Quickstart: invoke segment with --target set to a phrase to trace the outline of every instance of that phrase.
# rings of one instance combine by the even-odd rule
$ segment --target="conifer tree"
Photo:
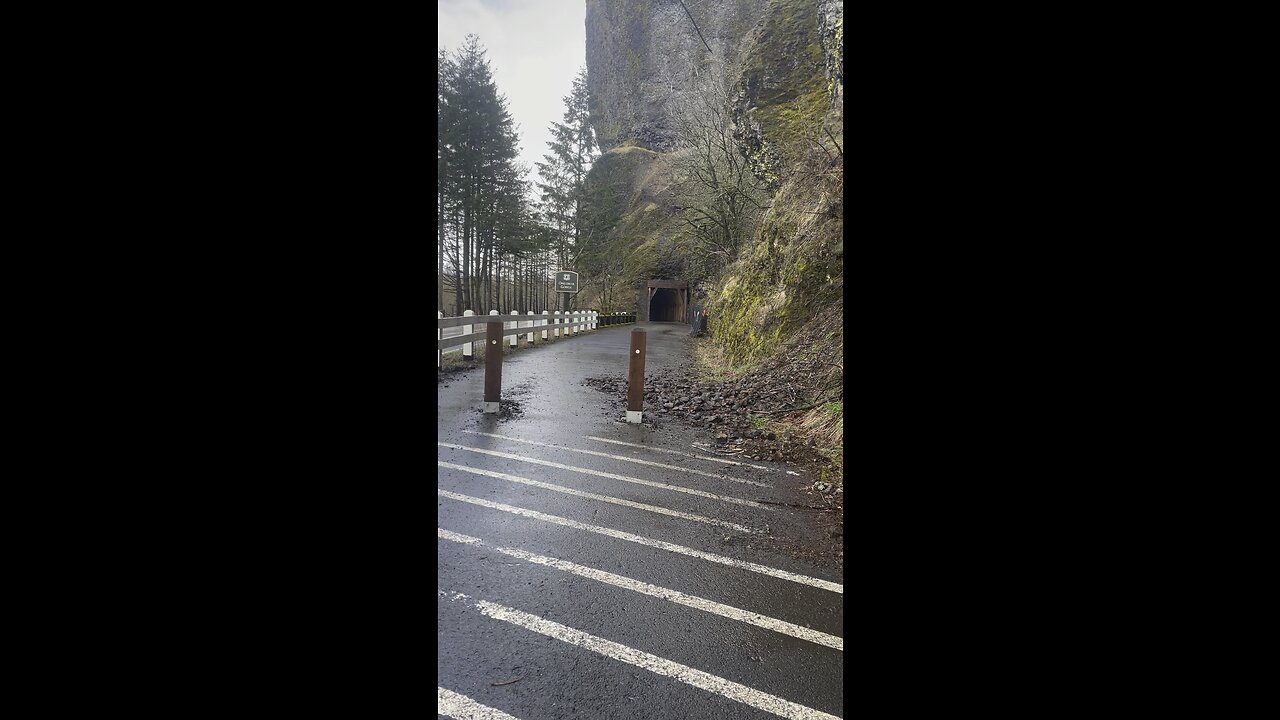
[[[582,234],[585,219],[583,211],[586,177],[592,163],[597,156],[597,145],[589,120],[586,68],[582,67],[574,79],[571,93],[563,98],[565,105],[564,121],[551,123],[552,140],[548,144],[549,151],[537,166],[542,176],[542,182],[538,184],[545,215],[554,232],[555,253],[561,269],[574,266],[581,248]],[[569,296],[565,295],[564,310],[570,309]]]
[[[528,213],[523,187],[523,176],[526,171],[515,163],[519,150],[518,139],[505,97],[499,93],[485,51],[476,35],[468,35],[460,49],[439,55],[438,110],[438,226],[441,275],[447,258],[453,272],[454,312],[470,309],[486,313],[492,296],[496,303],[502,287],[493,288],[493,273],[521,237]]]

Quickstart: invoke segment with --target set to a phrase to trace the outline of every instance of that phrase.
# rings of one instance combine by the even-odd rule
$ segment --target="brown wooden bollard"
[[[644,370],[646,351],[647,334],[645,330],[641,328],[632,329],[629,355],[630,359],[628,381],[628,399],[626,417],[628,423],[639,424],[642,420],[642,412],[644,388]]]
[[[484,413],[497,413],[499,410],[501,387],[503,322],[488,322],[486,326],[484,400]]]

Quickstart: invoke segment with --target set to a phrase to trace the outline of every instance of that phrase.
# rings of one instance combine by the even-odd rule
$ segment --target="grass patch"
[[[695,362],[695,370],[700,381],[707,382],[721,382],[738,379],[756,368],[754,364],[734,364],[728,360],[720,346],[705,342],[695,345],[693,354]]]
[[[442,354],[440,367],[438,368],[439,372],[451,371],[463,368],[472,367],[483,364],[484,356],[484,349],[479,343],[475,343],[475,359],[471,361],[465,360],[461,352],[446,353]]]
[[[806,436],[814,439],[817,443],[814,450],[831,461],[830,474],[824,469],[822,481],[843,484],[843,401],[826,403],[807,412],[798,423],[798,429]]]

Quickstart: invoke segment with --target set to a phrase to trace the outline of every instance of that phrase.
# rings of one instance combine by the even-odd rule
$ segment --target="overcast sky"
[[[563,98],[571,92],[573,79],[579,68],[585,64],[585,0],[438,0],[438,48],[446,48],[451,52],[460,47],[467,33],[476,33],[487,53],[499,92],[505,95],[520,138],[521,152],[519,160],[530,168],[530,180],[537,178],[535,162],[541,160],[551,136],[548,127],[552,121],[563,121],[564,105]]]

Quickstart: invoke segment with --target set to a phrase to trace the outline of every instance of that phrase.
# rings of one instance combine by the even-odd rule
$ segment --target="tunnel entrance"
[[[679,321],[676,315],[679,302],[676,289],[657,289],[651,301],[650,308],[650,320],[656,322],[674,322]]]
[[[646,296],[640,306],[645,310],[643,320],[654,322],[687,322],[688,290],[686,281],[661,280],[655,279],[647,283]]]

